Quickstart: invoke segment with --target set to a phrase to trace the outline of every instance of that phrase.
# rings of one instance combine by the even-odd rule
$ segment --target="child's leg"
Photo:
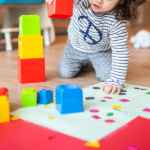
[[[58,72],[60,77],[65,78],[70,78],[74,77],[86,68],[86,66],[89,62],[89,60],[87,54],[87,53],[82,52],[75,49],[71,44],[69,40],[68,40],[64,50],[60,58],[58,65]]]
[[[97,53],[92,53],[91,55],[91,52],[88,56],[96,72],[96,76],[98,79],[99,77],[101,81],[105,81],[110,78],[110,75],[112,67],[112,50],[107,50],[109,51],[104,51]]]

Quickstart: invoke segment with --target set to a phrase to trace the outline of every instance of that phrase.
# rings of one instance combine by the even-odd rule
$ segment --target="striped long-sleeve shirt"
[[[115,19],[115,15],[112,11],[102,16],[97,16],[93,11],[91,7],[87,9],[85,9],[82,3],[84,1],[85,5],[89,5],[89,4],[88,0],[82,0],[78,1],[78,0],[74,3],[73,10],[73,16],[71,20],[70,24],[68,28],[68,36],[71,42],[72,46],[78,50],[91,53],[94,53],[102,51],[106,51],[110,49],[111,47],[112,51],[112,69],[110,77],[104,84],[116,86],[122,88],[126,80],[127,79],[125,79],[128,66],[129,53],[127,43],[128,33],[126,27],[127,21],[119,21]]]

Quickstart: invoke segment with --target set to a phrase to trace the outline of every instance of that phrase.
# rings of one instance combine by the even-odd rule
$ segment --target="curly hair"
[[[137,8],[139,6],[145,2],[147,1],[145,0],[124,0],[123,3],[118,5],[115,9],[116,15],[116,19],[119,20],[129,20],[136,19],[138,15]],[[122,0],[120,0],[121,3]]]
[[[137,8],[137,7],[146,2],[146,0],[119,0],[119,4],[114,8],[114,12],[116,13],[116,19],[119,20],[129,20],[136,19],[138,15]],[[82,4],[85,8],[86,9],[90,8],[90,5],[88,5],[88,6],[83,3],[85,2],[82,2]],[[80,1],[82,0],[78,0]]]

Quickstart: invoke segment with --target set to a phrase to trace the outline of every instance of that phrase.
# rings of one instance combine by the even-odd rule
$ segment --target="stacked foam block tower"
[[[6,88],[0,88],[0,123],[9,122],[10,120],[10,113],[9,102],[8,93],[8,89]]]
[[[30,83],[41,82],[45,82],[45,60],[43,56],[43,37],[41,36],[40,17],[37,15],[22,15],[19,19],[19,27],[18,46],[18,59],[17,57],[18,65],[18,79],[20,83]]]

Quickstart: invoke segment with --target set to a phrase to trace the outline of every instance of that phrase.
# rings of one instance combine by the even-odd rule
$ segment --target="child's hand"
[[[121,90],[122,89],[114,86],[108,85],[102,85],[101,88],[102,92],[103,90],[105,94],[110,94],[108,93],[114,94],[116,91],[118,95],[119,93],[120,95]]]
[[[44,0],[49,4],[51,4],[53,1],[54,0]]]

